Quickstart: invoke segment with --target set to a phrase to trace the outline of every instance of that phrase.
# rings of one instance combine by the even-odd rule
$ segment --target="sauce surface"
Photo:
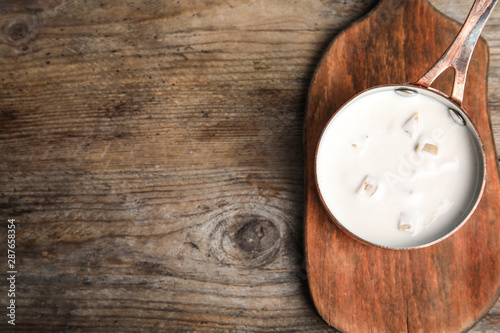
[[[469,211],[472,197],[478,186],[478,160],[474,142],[468,128],[457,123],[450,114],[448,106],[430,97],[420,93],[414,96],[400,96],[392,89],[367,94],[353,100],[340,110],[324,131],[318,150],[316,165],[316,173],[319,190],[324,202],[336,219],[349,231],[370,242],[378,245],[397,248],[419,246],[438,239],[453,229]]]

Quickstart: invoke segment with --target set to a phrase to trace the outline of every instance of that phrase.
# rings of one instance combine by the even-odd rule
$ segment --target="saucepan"
[[[315,179],[320,199],[331,219],[349,235],[366,244],[389,249],[417,249],[435,244],[452,235],[467,222],[480,202],[486,182],[486,164],[483,144],[475,126],[462,106],[467,71],[472,54],[481,32],[498,0],[476,0],[463,26],[455,39],[438,61],[416,82],[373,87],[358,94],[345,103],[328,121],[320,137],[315,154]],[[430,86],[440,74],[450,67],[454,69],[454,79],[452,91],[450,96]]]

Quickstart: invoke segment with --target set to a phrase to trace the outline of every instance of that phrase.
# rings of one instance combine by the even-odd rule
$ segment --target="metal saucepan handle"
[[[455,74],[453,88],[450,98],[461,107],[463,102],[464,90],[467,72],[471,57],[482,30],[488,19],[498,0],[476,0],[473,5],[465,22],[460,31],[453,42],[441,57],[415,84],[428,88],[437,77],[448,68],[453,67]]]

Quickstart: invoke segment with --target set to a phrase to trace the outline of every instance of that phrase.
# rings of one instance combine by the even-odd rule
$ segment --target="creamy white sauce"
[[[450,115],[446,105],[420,93],[415,96],[399,96],[393,89],[369,94],[354,100],[343,108],[328,125],[321,138],[316,161],[316,173],[319,190],[325,204],[338,221],[352,233],[374,244],[395,248],[418,246],[438,239],[454,228],[470,208],[471,198],[476,191],[478,182],[478,160],[474,142],[467,127],[457,124]],[[417,124],[413,121],[418,114]]]

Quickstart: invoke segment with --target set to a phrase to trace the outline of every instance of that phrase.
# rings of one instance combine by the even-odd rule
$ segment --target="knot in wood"
[[[28,25],[23,22],[19,22],[14,24],[10,26],[7,32],[8,38],[9,38],[14,41],[18,41],[23,39],[27,37],[29,34],[29,29]]]
[[[210,254],[217,259],[219,263],[247,268],[255,268],[270,264],[276,259],[286,241],[287,236],[289,233],[288,226],[281,211],[273,209],[267,206],[254,204],[246,206],[229,208],[218,215],[216,225],[210,236]]]
[[[242,215],[238,217],[241,221],[242,225],[232,236],[233,242],[243,251],[248,253],[252,257],[258,256],[259,254],[268,250],[279,240],[280,236],[277,227],[270,221],[255,215]]]
[[[4,17],[0,19],[1,30],[2,32],[1,39],[6,43],[12,46],[23,46],[27,44],[36,36],[37,30],[37,26],[36,21],[32,16],[25,14],[20,14],[18,15],[12,15]]]

